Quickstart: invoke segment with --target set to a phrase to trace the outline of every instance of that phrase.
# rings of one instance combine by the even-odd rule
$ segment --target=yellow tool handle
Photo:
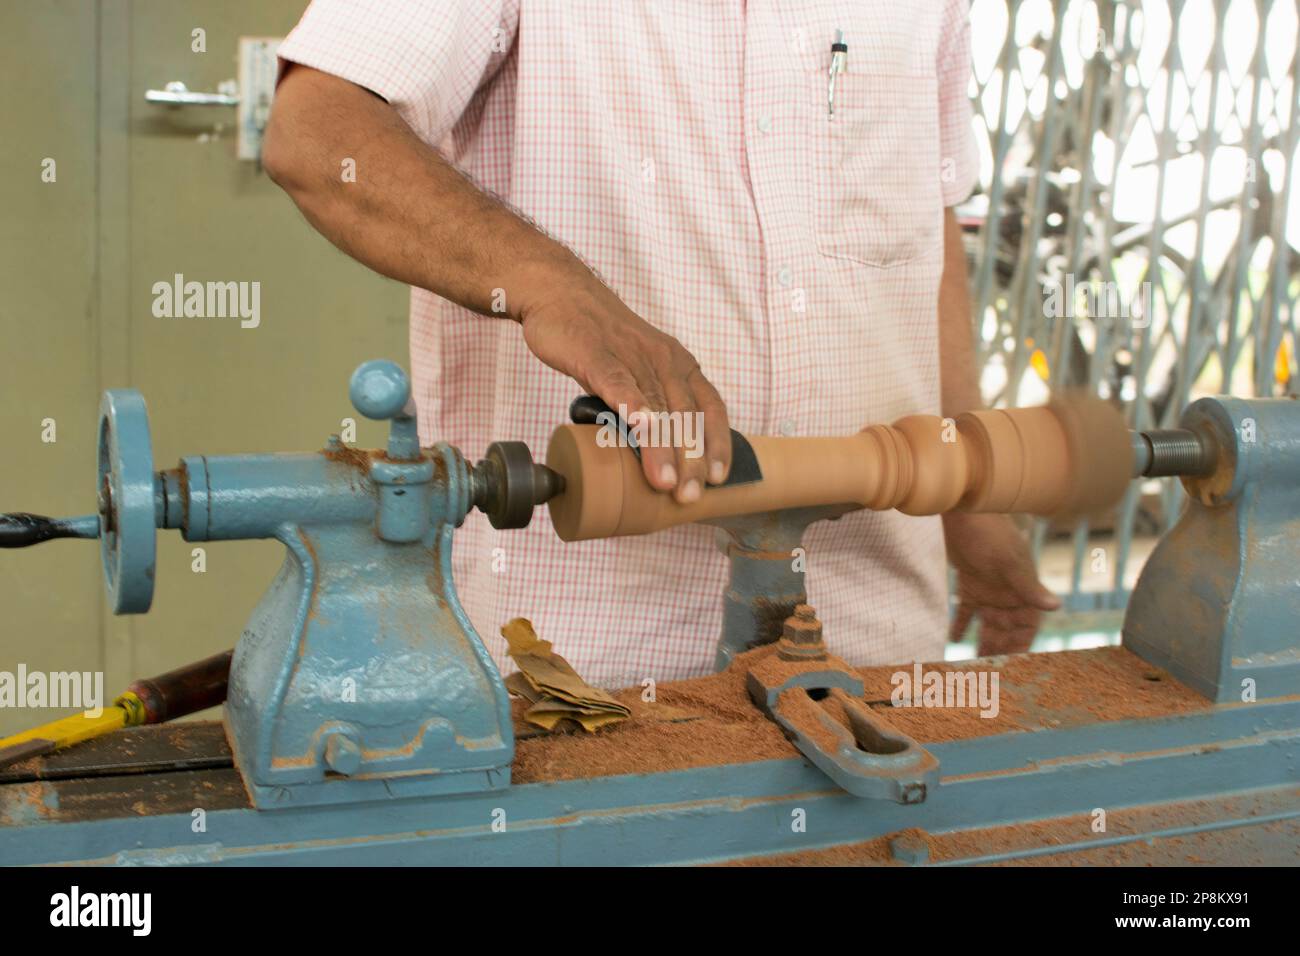
[[[100,714],[91,716],[88,712],[60,719],[0,740],[0,767],[69,746],[125,727],[163,722],[220,704],[225,701],[232,651],[225,651],[211,657],[152,678],[137,680]]]

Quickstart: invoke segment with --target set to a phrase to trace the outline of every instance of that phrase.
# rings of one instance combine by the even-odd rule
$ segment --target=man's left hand
[[[950,640],[959,640],[974,617],[979,616],[978,654],[986,656],[1023,652],[1028,649],[1038,629],[1043,612],[1060,608],[1060,600],[1044,587],[1038,578],[1028,543],[1007,515],[952,513],[943,516],[947,555],[957,574],[958,608],[952,624]]]

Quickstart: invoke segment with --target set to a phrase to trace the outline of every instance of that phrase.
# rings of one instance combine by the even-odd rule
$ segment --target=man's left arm
[[[1027,651],[1039,626],[1043,612],[1057,609],[1060,601],[1039,582],[1028,543],[1008,515],[950,513],[942,516],[948,557],[956,571],[958,606],[949,637],[957,641],[974,618],[979,618],[978,650],[981,656]],[[944,262],[938,302],[939,342],[942,414],[948,418],[982,406],[974,357],[974,345],[966,259],[961,229],[951,208],[944,212]]]

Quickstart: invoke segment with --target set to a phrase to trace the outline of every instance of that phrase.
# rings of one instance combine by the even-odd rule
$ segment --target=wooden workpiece
[[[564,425],[553,432],[546,464],[565,479],[565,491],[549,501],[550,516],[561,540],[572,541],[648,533],[684,523],[800,507],[834,505],[875,510],[895,509],[911,515],[937,514],[955,510],[1046,515],[1083,514],[1117,501],[1132,475],[1133,455],[1125,422],[1117,409],[1095,398],[1068,397],[1039,408],[975,411],[950,420],[928,415],[905,416],[890,426],[876,424],[848,437],[749,437],[764,478],[747,484],[706,488],[697,501],[684,505],[647,483],[639,460],[631,449],[599,442],[601,425]]]

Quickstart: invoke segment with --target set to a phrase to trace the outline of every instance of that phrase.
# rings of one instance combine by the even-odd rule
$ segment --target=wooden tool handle
[[[850,437],[784,438],[749,436],[763,475],[762,481],[736,486],[707,488],[696,502],[684,506],[646,483],[638,458],[627,447],[601,446],[599,425],[563,425],[554,432],[547,453],[547,465],[565,478],[565,491],[549,502],[550,517],[561,540],[572,541],[648,533],[688,522],[807,506],[836,505],[875,510],[896,509],[916,516],[957,510],[1051,515],[1084,513],[1117,501],[1131,476],[1133,453],[1121,414],[1097,398],[1069,398],[1038,408],[970,412],[952,421],[924,415],[904,417],[891,426],[873,425]]]
[[[233,651],[227,650],[204,660],[186,665],[156,677],[136,680],[127,689],[127,693],[135,695],[144,709],[143,723],[160,723],[222,704],[225,700]]]

